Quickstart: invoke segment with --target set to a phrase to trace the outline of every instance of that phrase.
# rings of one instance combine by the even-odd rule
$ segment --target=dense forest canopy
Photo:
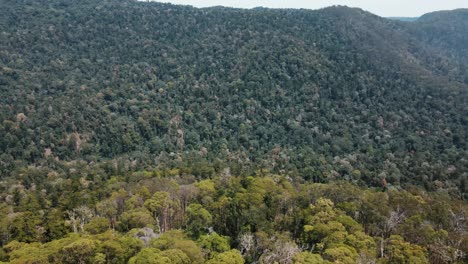
[[[99,162],[123,157],[141,167],[172,163],[189,164],[202,161],[218,162],[250,172],[260,169],[267,169],[319,182],[344,179],[367,185],[378,185],[383,178],[393,185],[416,184],[433,191],[441,186],[461,195],[466,192],[468,95],[468,29],[467,10],[429,14],[414,22],[391,21],[357,9],[333,7],[315,11],[262,9],[248,10],[221,8],[197,9],[190,7],[128,1],[1,1],[1,23],[0,128],[1,170],[3,178],[26,165],[42,166],[59,161],[76,161]]]
[[[318,10],[203,8],[127,0],[1,0],[0,5],[0,246],[0,262],[23,263],[430,263],[462,263],[467,260],[468,136],[468,9],[430,13],[412,22],[383,18],[359,9],[337,6]]]

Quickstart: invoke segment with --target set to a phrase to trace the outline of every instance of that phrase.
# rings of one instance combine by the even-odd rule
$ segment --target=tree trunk
[[[384,256],[384,237],[382,237],[380,244],[380,257],[383,258]]]

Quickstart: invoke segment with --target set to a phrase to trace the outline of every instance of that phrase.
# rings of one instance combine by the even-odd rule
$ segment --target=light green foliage
[[[64,247],[59,250],[59,256],[60,262],[65,264],[80,263],[89,263],[92,259],[98,246],[98,242],[94,240],[83,238],[81,238]]]
[[[169,258],[171,260],[171,264],[188,264],[192,263],[191,260],[182,250],[178,249],[167,249],[169,250],[165,250],[160,253],[161,256]]]
[[[104,254],[107,260],[112,263],[124,263],[125,261],[125,250],[122,244],[116,239],[112,239],[112,237],[103,241],[100,247],[100,252]]]
[[[139,195],[143,200],[147,200],[147,199],[151,198],[151,194],[147,187],[145,186],[143,186],[140,191],[139,194]]]
[[[221,253],[230,250],[231,248],[230,249],[229,237],[224,236],[220,236],[220,235],[216,233],[212,233],[208,235],[201,235],[197,242],[200,246],[207,257],[210,258],[217,254],[217,253]]]
[[[129,264],[172,264],[170,258],[166,257],[160,255],[160,250],[152,248],[144,248],[134,257],[133,257],[129,260]]]
[[[144,206],[151,212],[155,214],[161,214],[167,207],[170,201],[169,200],[170,194],[167,192],[156,192],[151,198],[146,201],[145,200]]]
[[[160,232],[165,232],[167,228],[168,224],[168,218],[170,214],[170,206],[172,202],[170,199],[170,193],[166,192],[156,192],[151,198],[146,200],[144,204],[145,208],[147,208],[153,215],[157,223]]]
[[[214,181],[210,180],[203,180],[195,184],[195,186],[199,191],[199,196],[203,202],[208,203],[206,202],[211,202],[216,191]]]
[[[446,231],[436,231],[433,226],[426,222],[421,214],[418,214],[408,218],[400,225],[398,229],[398,233],[406,238],[406,240],[412,243],[415,243],[426,246],[438,240],[441,241],[446,240],[447,236]]]
[[[39,243],[33,243],[19,248],[13,251],[10,255],[10,263],[15,264],[42,264],[49,263],[48,254],[47,250],[42,247]],[[10,247],[11,249],[11,244]]]
[[[17,250],[18,250],[27,245],[28,244],[24,242],[20,242],[18,241],[14,240],[2,247],[8,252],[11,252]]]
[[[212,259],[209,260],[205,263],[210,264],[244,264],[245,262],[241,255],[239,251],[233,249],[229,251],[215,255],[216,256]]]
[[[352,263],[356,262],[360,252],[373,253],[376,247],[375,243],[371,237],[362,232],[362,227],[354,220],[335,207],[333,202],[329,199],[319,198],[315,204],[310,207],[309,215],[306,219],[306,224],[304,227],[304,241],[310,245],[315,247],[317,252],[323,254],[324,259],[334,262]]]
[[[209,211],[204,208],[201,204],[190,204],[187,209],[187,230],[194,238],[198,238],[201,234],[205,233],[207,228],[211,226],[212,222],[212,216]]]
[[[388,259],[388,263],[404,263],[419,264],[428,263],[428,259],[425,251],[422,247],[405,242],[403,238],[396,235],[394,235],[389,238],[388,243],[386,250],[386,258]]]
[[[40,241],[42,235],[40,231],[35,227],[41,225],[41,221],[38,215],[31,212],[26,212],[16,216],[13,220],[10,227],[10,231],[13,237],[15,237],[18,241],[27,242]]]
[[[142,206],[144,202],[142,197],[141,197],[137,194],[132,196],[125,201],[125,210],[131,210]]]
[[[97,217],[90,220],[90,222],[85,225],[85,231],[90,233],[91,234],[97,234],[102,233],[109,229],[110,227],[110,223],[108,219],[103,217]]]
[[[293,259],[293,263],[296,264],[324,264],[327,262],[323,260],[323,258],[318,254],[313,254],[309,252],[303,252],[296,254]]]
[[[159,249],[149,248],[144,248],[134,257],[130,258],[129,264],[188,264],[192,263],[189,257],[182,251],[178,249],[172,249],[161,251]]]
[[[141,209],[137,209],[130,211],[124,212],[121,217],[120,222],[120,228],[125,231],[127,231],[133,228],[143,228],[141,227],[151,226],[155,224],[155,221],[153,217],[150,212],[143,208],[139,208]]]
[[[354,248],[349,246],[343,245],[335,245],[334,247],[326,248],[323,253],[324,259],[325,259],[333,263],[353,264],[357,262],[358,254]]]
[[[204,262],[204,257],[201,249],[196,243],[185,236],[181,231],[176,230],[172,230],[165,233],[156,239],[152,240],[151,246],[158,249],[163,251],[173,249],[179,250],[186,254],[189,258],[192,263],[196,264]]]
[[[143,248],[143,242],[140,240],[136,238],[127,236],[122,236],[124,237],[119,238],[119,243],[121,244],[124,251],[123,255],[119,257],[121,257],[127,260],[131,257],[133,256]]]
[[[196,264],[200,263],[283,263],[287,264],[314,263],[427,263],[428,259],[440,263],[457,263],[463,260],[463,254],[466,250],[463,222],[467,209],[464,203],[439,194],[425,193],[417,189],[405,192],[364,189],[348,184],[317,184],[297,182],[284,176],[270,175],[251,177],[238,177],[230,175],[227,179],[219,177],[202,183],[212,191],[212,186],[223,186],[210,197],[199,195],[200,189],[191,183],[183,185],[172,179],[158,177],[151,179],[144,178],[143,182],[157,191],[143,202],[140,197],[125,189],[135,189],[134,183],[119,182],[117,191],[108,191],[108,198],[96,203],[97,215],[86,224],[83,233],[59,235],[67,220],[60,216],[58,207],[51,211],[44,209],[36,215],[39,225],[34,227],[41,242],[26,242],[13,241],[3,246],[0,260],[15,263],[156,263]],[[4,217],[0,236],[7,241],[14,221],[24,213],[14,213],[15,208],[7,204],[0,212]],[[180,223],[181,229],[172,229],[157,233],[158,221],[170,229],[172,223]],[[40,225],[44,219],[54,220],[44,230]],[[58,239],[51,239],[48,235],[48,230],[53,230]],[[111,214],[105,215],[105,205],[111,206]],[[117,230],[112,229],[112,220],[117,220]],[[195,179],[187,175],[185,181],[191,182]],[[149,208],[157,212],[155,219]],[[232,242],[240,252],[232,249]],[[435,215],[431,210],[436,210],[441,215]],[[82,205],[91,210],[92,206]]]
[[[106,262],[106,255],[102,253],[97,253],[94,258],[92,263],[95,264],[105,264]]]
[[[130,257],[134,256],[141,250],[143,246],[141,241],[137,239],[124,236],[122,237],[117,233],[109,231],[108,232],[93,236],[85,236],[74,234],[62,239],[43,244],[37,243],[26,244],[15,242],[11,242],[5,247],[9,252],[10,261],[14,263],[126,263]]]
[[[119,212],[119,208],[120,206],[118,205],[116,200],[110,199],[106,199],[106,200],[99,202],[96,204],[96,208],[98,212],[101,216],[105,217],[111,222],[112,228],[116,227],[114,225],[118,215],[119,215],[123,212]]]
[[[45,229],[47,233],[48,237],[48,239],[52,240],[61,238],[67,234],[68,229],[65,224],[65,221],[63,213],[58,209],[53,209],[48,212],[45,217],[45,225],[46,223]]]

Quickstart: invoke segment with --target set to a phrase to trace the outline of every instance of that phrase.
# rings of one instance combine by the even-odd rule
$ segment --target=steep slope
[[[253,10],[214,8],[203,9],[154,3],[88,0],[75,3],[68,1],[3,1],[0,5],[0,95],[0,143],[2,172],[6,175],[28,165],[57,166],[63,161],[83,160],[96,162],[122,157],[135,166],[174,165],[192,167],[191,173],[204,177],[227,166],[239,174],[265,169],[318,181],[346,179],[377,186],[383,177],[393,184],[416,183],[431,189],[460,187],[454,192],[464,192],[467,168],[467,85],[466,60],[453,58],[452,54],[463,54],[464,38],[446,34],[439,42],[429,38],[432,22],[423,17],[417,22],[403,22],[384,19],[358,9],[334,7],[316,11],[259,9]],[[216,164],[213,169],[199,169],[204,161]],[[444,46],[444,38],[450,38],[450,43]],[[450,26],[439,21],[437,27]]]
[[[436,12],[424,15],[414,23],[416,27],[420,28],[420,36],[422,40],[445,50],[453,55],[465,60],[465,64],[468,57],[468,48],[466,44],[468,43],[468,9],[459,9],[457,10]]]
[[[432,48],[432,57],[436,60],[433,64],[438,66],[441,73],[447,76],[455,77],[468,84],[466,77],[468,70],[468,9],[459,9],[457,10],[436,12],[424,15],[415,22],[408,24],[411,34],[421,42]]]

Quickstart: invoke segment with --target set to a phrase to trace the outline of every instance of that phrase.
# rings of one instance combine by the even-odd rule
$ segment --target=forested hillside
[[[357,9],[337,6],[318,10],[204,8],[127,0],[1,0],[0,5],[0,236],[0,260],[16,263],[274,263],[428,263],[464,263],[468,246],[466,229],[468,164],[468,9],[427,14],[414,21],[391,20]],[[158,259],[162,262],[143,262],[147,259]]]
[[[217,162],[249,173],[259,168],[286,173],[317,182],[344,179],[370,185],[378,185],[383,178],[395,185],[414,183],[433,191],[440,185],[460,193],[465,192],[467,164],[468,73],[467,68],[467,14],[465,10],[453,11],[454,16],[443,13],[430,14],[413,23],[387,20],[358,9],[334,7],[316,11],[300,10],[241,10],[220,8],[196,9],[189,7],[127,1],[1,1],[1,73],[0,77],[1,107],[1,170],[4,178],[16,169],[31,165],[40,166],[61,161],[99,161],[122,158],[139,166],[164,164],[174,162],[190,166],[195,162]]]

